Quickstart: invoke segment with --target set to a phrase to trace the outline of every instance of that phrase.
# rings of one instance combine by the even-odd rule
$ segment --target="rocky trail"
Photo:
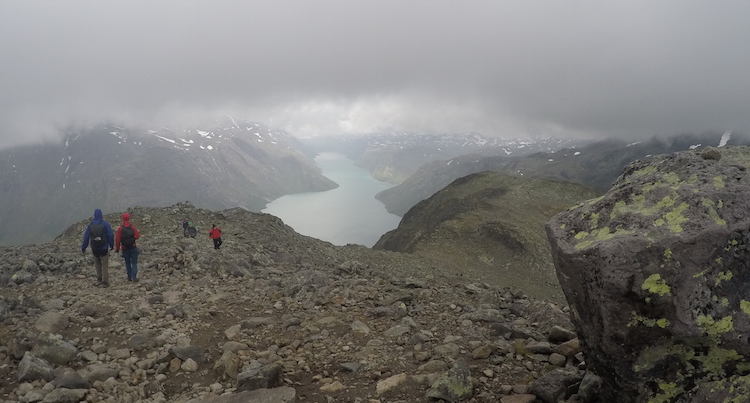
[[[475,281],[427,259],[351,245],[340,247],[296,233],[276,217],[234,209],[215,213],[183,203],[165,208],[135,208],[128,211],[140,232],[139,283],[128,283],[121,257],[110,255],[110,288],[97,287],[91,253],[80,253],[80,238],[87,222],[76,223],[50,244],[0,248],[0,401],[5,402],[398,402],[578,402],[578,393],[585,394],[583,355],[566,307],[526,297],[522,292]],[[212,223],[223,228],[223,248],[215,251],[207,234]],[[193,220],[199,231],[197,239],[182,238],[181,219]],[[120,213],[104,216],[116,229]]]

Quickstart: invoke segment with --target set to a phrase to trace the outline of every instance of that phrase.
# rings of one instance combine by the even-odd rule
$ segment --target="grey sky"
[[[504,137],[575,134],[633,136],[732,129],[750,133],[750,1],[444,1],[434,0],[310,1],[199,1],[181,0],[143,1],[0,1],[0,147],[54,136],[54,127],[111,120],[132,124],[181,125],[224,113],[261,122],[297,134],[391,130],[444,132],[473,131]]]

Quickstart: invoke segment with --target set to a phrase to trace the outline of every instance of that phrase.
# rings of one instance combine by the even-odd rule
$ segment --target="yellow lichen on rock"
[[[669,228],[672,232],[678,233],[683,231],[681,224],[689,220],[684,216],[682,214],[688,207],[687,203],[683,203],[671,211],[665,214],[664,217],[668,224]]]
[[[696,322],[709,336],[714,336],[732,331],[734,328],[732,316],[727,316],[717,321],[710,315],[700,315],[696,318]]]
[[[660,274],[656,273],[648,277],[644,282],[641,287],[643,290],[647,290],[652,293],[657,294],[661,296],[667,295],[671,295],[671,289],[661,277]]]
[[[715,285],[718,286],[722,281],[726,281],[732,279],[733,275],[734,274],[730,271],[723,271],[718,274],[716,279],[715,281]]]

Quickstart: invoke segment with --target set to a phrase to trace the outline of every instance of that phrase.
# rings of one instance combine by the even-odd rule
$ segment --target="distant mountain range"
[[[570,181],[604,192],[629,162],[647,155],[665,153],[709,145],[750,144],[746,137],[716,133],[678,136],[635,143],[613,140],[595,142],[549,138],[516,139],[512,140],[487,138],[475,133],[444,135],[393,132],[359,136],[323,136],[301,139],[257,123],[236,120],[226,116],[202,127],[146,129],[105,124],[82,130],[70,130],[61,143],[19,147],[0,152],[0,230],[0,244],[7,245],[44,242],[51,239],[72,222],[90,217],[96,207],[111,212],[138,206],[165,206],[188,200],[196,206],[215,210],[239,207],[258,213],[268,202],[286,194],[334,189],[337,185],[322,175],[312,158],[319,152],[330,151],[343,153],[378,178],[398,185],[377,195],[389,212],[402,216],[420,201],[426,199],[458,178],[482,171],[502,172],[509,175]]]
[[[354,160],[356,165],[369,170],[375,179],[399,185],[417,172],[424,165],[436,161],[449,159],[470,154],[477,154],[483,156],[524,156],[539,152],[550,152],[565,148],[580,146],[592,142],[587,140],[544,137],[509,139],[486,137],[476,133],[435,134],[394,132],[386,132],[364,135],[329,135],[303,138],[299,140],[313,153],[328,151],[339,152]]]
[[[393,214],[402,216],[420,201],[426,199],[457,179],[476,172],[489,171],[502,172],[509,175],[560,180],[581,184],[603,193],[607,191],[626,165],[635,160],[651,155],[668,153],[709,146],[717,147],[727,145],[749,145],[750,139],[745,135],[722,133],[706,133],[698,135],[688,134],[672,136],[667,138],[655,137],[646,141],[632,142],[610,139],[574,147],[569,147],[547,152],[540,152],[524,156],[516,156],[504,154],[488,156],[479,154],[469,155],[431,162],[420,167],[417,172],[397,186],[378,193],[375,197],[385,204],[387,210]]]
[[[214,209],[241,207],[251,211],[260,211],[269,201],[289,193],[327,190],[337,187],[335,183],[324,177],[311,159],[300,151],[302,147],[296,138],[282,131],[273,130],[256,123],[235,120],[227,116],[207,127],[174,130],[166,128],[142,129],[106,124],[84,130],[69,131],[62,143],[12,148],[0,153],[0,227],[0,244],[38,243],[51,239],[72,222],[91,216],[95,208],[117,212],[135,206],[164,206],[187,200],[199,207]]]

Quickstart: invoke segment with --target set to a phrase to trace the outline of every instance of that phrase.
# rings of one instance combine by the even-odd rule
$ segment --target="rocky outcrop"
[[[643,159],[628,166],[608,193],[555,216],[547,226],[558,277],[570,306],[589,369],[584,395],[592,402],[698,402],[747,401],[750,391],[747,382],[750,378],[750,248],[750,176],[747,169],[750,165],[750,147],[739,146],[720,149],[720,158],[713,152],[689,151]]]

